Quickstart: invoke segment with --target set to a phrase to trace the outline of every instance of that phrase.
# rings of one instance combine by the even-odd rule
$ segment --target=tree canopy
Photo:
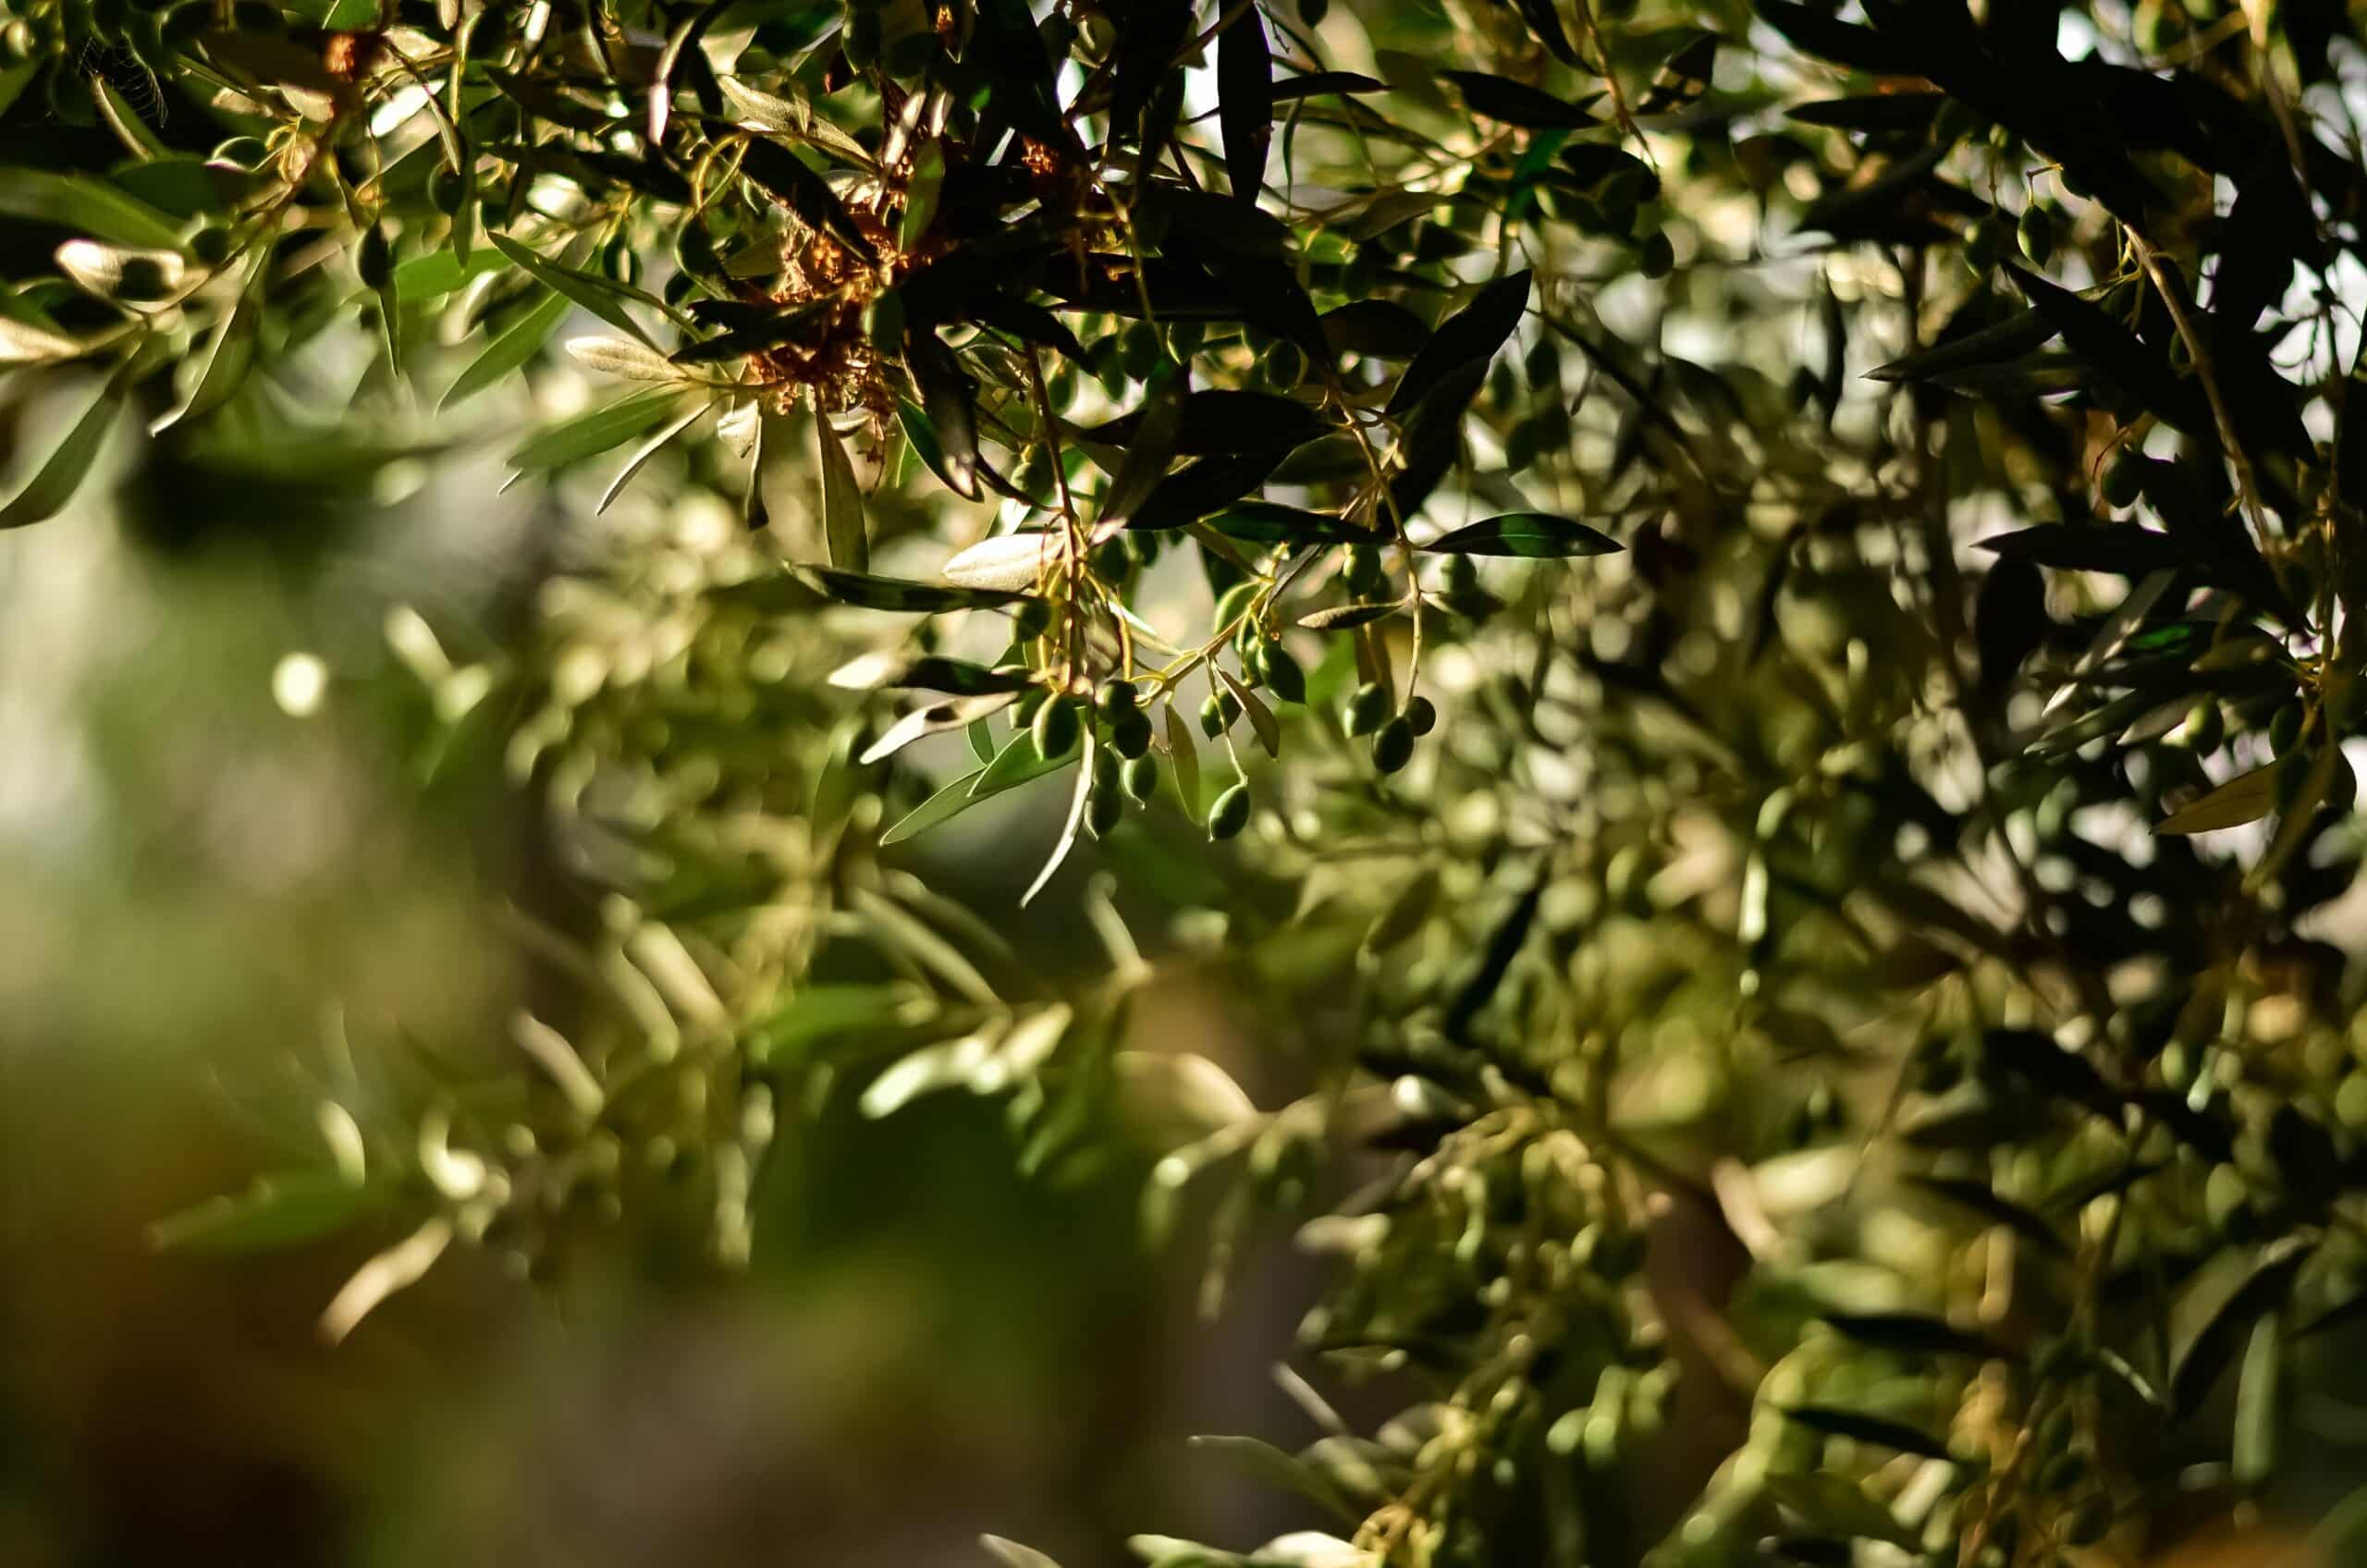
[[[1023,1167],[1046,1181],[1108,1181],[1147,1149],[1147,1222],[1207,1249],[1211,1307],[1245,1238],[1282,1221],[1335,1267],[1291,1374],[1322,1435],[1297,1452],[1245,1437],[1206,1445],[1303,1495],[1309,1528],[1266,1544],[1136,1537],[1152,1565],[2140,1562],[2259,1505],[2326,1509],[2276,1489],[2301,1387],[2367,1310],[2367,1061],[2352,738],[2367,717],[2367,408],[2359,399],[2367,236],[2367,46],[2338,0],[1451,0],[1417,5],[1245,0],[0,0],[0,357],[19,438],[0,529],[45,523],[140,465],[183,464],[365,516],[418,473],[493,473],[540,495],[532,594],[473,619],[396,606],[387,626],[426,753],[493,757],[526,794],[558,884],[505,890],[548,1002],[427,1056],[391,1041],[325,1094],[325,1152],[158,1226],[162,1243],[232,1252],[367,1227],[386,1244],[325,1309],[335,1339],[460,1246],[553,1268],[606,1209],[665,1211],[720,1260],[742,1259],[766,1151],[840,1097],[877,1117],[935,1092],[999,1096]],[[1208,1057],[1136,1035],[1146,1000],[1184,972],[1235,992],[1278,1065],[1255,1096]],[[1073,912],[1065,962],[1014,949],[1015,905]],[[1339,1417],[1314,1384],[1384,1388],[1404,1408],[1372,1428]],[[2366,1492],[2318,1526],[2330,1562],[2367,1550]],[[281,700],[308,710],[333,672],[293,664]]]

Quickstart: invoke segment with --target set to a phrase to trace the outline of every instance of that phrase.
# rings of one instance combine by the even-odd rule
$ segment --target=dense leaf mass
[[[63,526],[117,462],[186,461],[367,494],[389,468],[491,451],[561,520],[533,613],[505,628],[391,623],[452,745],[491,745],[538,802],[571,892],[537,937],[567,1000],[497,1026],[516,1049],[491,1083],[411,1082],[360,1103],[371,1159],[283,1172],[158,1228],[166,1243],[236,1250],[382,1226],[388,1247],[328,1307],[335,1336],[458,1246],[547,1267],[599,1207],[673,1207],[724,1260],[745,1256],[765,1153],[834,1096],[879,1116],[948,1088],[1005,1096],[1023,1166],[1047,1180],[1111,1180],[1110,1151],[1150,1141],[1150,1222],[1214,1215],[1210,1289],[1269,1216],[1336,1265],[1294,1358],[1317,1380],[1376,1382],[1405,1408],[1367,1436],[1294,1379],[1323,1435],[1297,1453],[1243,1438],[1203,1445],[1298,1492],[1310,1527],[1263,1545],[1137,1537],[1154,1565],[2140,1562],[2271,1504],[2300,1407],[2367,1305],[2367,1079],[2353,734],[2367,714],[2367,46],[2336,0],[0,0],[0,361],[22,419],[0,526]],[[1254,1001],[1275,1063],[1254,1097],[1211,1060],[1132,1033],[1145,996],[1193,974]],[[1012,903],[1082,909],[1094,957],[1047,974],[1004,942]],[[1028,862],[949,825],[1049,778],[1002,835]],[[2329,1562],[2367,1554],[2367,1493],[2319,1527]]]

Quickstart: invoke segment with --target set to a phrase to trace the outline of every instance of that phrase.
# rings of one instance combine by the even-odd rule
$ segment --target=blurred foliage
[[[1201,1446],[1298,1496],[1309,1525],[1257,1545],[1134,1537],[1153,1565],[2143,1561],[2283,1513],[2336,1562],[2367,1551],[2367,1490],[2340,1501],[2290,1455],[2361,1438],[2343,1373],[2367,1299],[2367,1106],[2353,734],[2367,714],[2361,373],[2367,49],[2335,0],[1460,1],[1427,6],[948,3],[1,2],[0,341],[21,456],[0,528],[49,521],[135,453],[150,534],[185,545],[181,497],[212,489],[298,571],[338,532],[419,496],[465,527],[495,513],[491,456],[538,508],[450,602],[394,605],[384,645],[290,651],[271,679],[290,715],[377,692],[418,788],[484,791],[482,866],[525,1007],[430,995],[339,1017],[300,1085],[249,1094],[288,1127],[286,1163],[153,1227],[160,1245],[229,1254],[368,1235],[320,1319],[331,1341],[460,1256],[558,1281],[613,1253],[628,1216],[731,1266],[763,1252],[766,1178],[848,1109],[914,1128],[951,1090],[998,1104],[1022,1175],[1052,1187],[1141,1183],[1149,1230],[1204,1232],[1209,1312],[1270,1216],[1332,1269],[1304,1329],[1293,1395],[1324,1435],[1297,1453],[1239,1436]],[[1229,1063],[1145,1022],[1179,986],[1224,996],[1261,1047]]]

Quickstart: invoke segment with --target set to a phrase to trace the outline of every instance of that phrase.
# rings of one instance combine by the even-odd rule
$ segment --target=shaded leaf
[[[1591,527],[1549,514],[1515,513],[1495,517],[1452,532],[1417,546],[1424,551],[1494,557],[1562,557],[1618,552],[1625,546]]]

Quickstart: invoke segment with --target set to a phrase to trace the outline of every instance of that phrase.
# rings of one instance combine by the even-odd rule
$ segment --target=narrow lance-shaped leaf
[[[605,513],[631,482],[657,453],[707,411],[705,406],[693,406],[660,428],[629,457],[606,489],[595,508],[595,514]]]
[[[870,565],[863,497],[844,442],[827,414],[816,412],[815,420],[821,473],[822,506],[827,546],[831,565],[845,571],[865,572]]]
[[[48,521],[69,502],[97,459],[120,409],[119,388],[111,384],[103,387],[16,496],[0,508],[0,530],[13,529]]]
[[[1099,739],[1089,728],[1084,732],[1080,764],[1068,814],[1050,856],[1019,900],[1022,907],[1028,905],[1049,882],[1077,841],[1085,818],[1096,775],[1095,759]]]
[[[486,236],[494,250],[546,287],[653,349],[655,345],[648,333],[624,308],[624,300],[637,296],[647,299],[641,291],[547,259],[506,235],[496,232]]]
[[[1196,822],[1201,821],[1202,804],[1201,773],[1196,743],[1187,721],[1177,705],[1171,700],[1166,710],[1164,724],[1167,744],[1178,794],[1189,817]]]
[[[922,407],[933,435],[939,460],[938,472],[957,493],[969,499],[978,498],[978,460],[973,393],[953,354],[931,330],[914,330],[905,339],[905,360],[922,395]]]
[[[1944,1461],[1952,1457],[1944,1442],[1924,1430],[1889,1418],[1834,1406],[1783,1406],[1784,1416],[1821,1433]]]
[[[852,572],[822,567],[803,566],[791,568],[789,572],[830,600],[862,608],[909,613],[933,614],[960,609],[994,607],[1014,604],[1030,596],[1022,593],[926,582]]]
[[[1419,546],[1426,551],[1493,557],[1564,557],[1618,552],[1625,547],[1600,531],[1564,518],[1540,513],[1515,513],[1498,516],[1458,529]]]
[[[1530,129],[1583,129],[1595,124],[1594,118],[1584,107],[1510,79],[1473,70],[1451,69],[1439,73],[1460,88],[1467,105],[1476,113],[1509,125]]]
[[[547,471],[605,452],[663,423],[683,395],[671,389],[657,388],[633,393],[620,399],[584,410],[537,432],[509,455],[509,465],[524,472]]]
[[[1526,270],[1490,283],[1466,306],[1441,323],[1403,374],[1386,406],[1387,415],[1395,419],[1412,409],[1453,372],[1474,362],[1489,361],[1513,334],[1525,312],[1531,276]]]
[[[876,249],[858,226],[840,197],[822,177],[779,142],[753,138],[746,145],[741,166],[742,174],[779,200],[808,226],[823,231],[866,261],[876,260]]]
[[[213,335],[187,381],[187,390],[172,408],[150,423],[149,434],[153,435],[190,418],[201,418],[226,404],[244,383],[253,365],[259,325],[259,310],[251,292],[242,294]]]
[[[1219,116],[1223,140],[1227,175],[1235,202],[1255,205],[1262,187],[1272,133],[1272,82],[1270,52],[1257,6],[1250,0],[1217,37]]]
[[[565,296],[553,291],[493,340],[461,373],[439,401],[439,411],[447,410],[525,365],[546,345],[572,305]]]
[[[2282,1309],[2300,1268],[2312,1254],[2315,1243],[2301,1235],[2287,1235],[2266,1246],[2250,1275],[2219,1305],[2179,1354],[2170,1379],[2169,1398],[2172,1410],[2181,1418],[2196,1411],[2232,1359],[2238,1337],[2250,1331],[2257,1323]]]

